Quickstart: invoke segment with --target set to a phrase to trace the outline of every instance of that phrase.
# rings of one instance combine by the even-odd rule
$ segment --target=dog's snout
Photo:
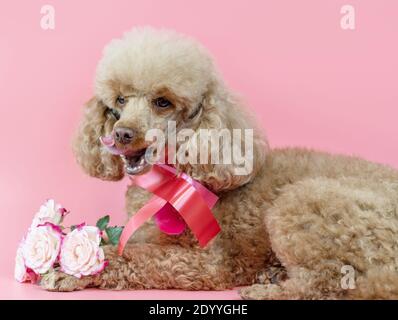
[[[133,141],[134,136],[134,132],[132,129],[128,128],[118,128],[116,129],[115,130],[115,137],[116,141],[122,144],[128,144]]]

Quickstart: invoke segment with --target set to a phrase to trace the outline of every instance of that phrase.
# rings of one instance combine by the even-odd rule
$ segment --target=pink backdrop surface
[[[5,0],[0,3],[0,102],[0,135],[2,142],[0,164],[0,298],[35,298],[39,299],[144,298],[238,298],[236,292],[196,293],[154,291],[106,292],[95,290],[69,294],[46,293],[36,286],[19,284],[13,281],[14,254],[19,241],[29,225],[32,217],[45,198],[54,198],[72,211],[67,221],[94,223],[98,217],[110,212],[114,223],[120,224],[125,222],[124,197],[127,180],[111,184],[85,176],[75,162],[70,147],[71,137],[80,116],[82,105],[91,97],[95,67],[105,43],[134,26],[149,25],[172,28],[195,37],[204,43],[212,53],[230,86],[240,92],[265,128],[272,146],[305,146],[339,153],[360,155],[368,159],[398,167],[398,80],[398,2],[394,0],[337,0],[211,1],[158,0],[134,1],[113,0],[109,1]],[[356,30],[342,30],[340,26],[340,7],[350,3],[356,10]],[[55,30],[42,30],[40,26],[40,9],[45,3],[55,7]]]

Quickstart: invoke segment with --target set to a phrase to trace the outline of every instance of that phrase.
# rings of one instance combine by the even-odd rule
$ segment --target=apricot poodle
[[[246,286],[239,292],[245,299],[349,299],[398,298],[398,171],[386,166],[347,156],[335,155],[300,148],[269,149],[263,134],[255,129],[253,171],[246,175],[234,175],[234,164],[175,164],[178,168],[214,191],[220,198],[213,212],[223,231],[203,250],[189,230],[178,236],[165,235],[152,222],[148,222],[132,237],[122,256],[118,256],[116,247],[106,247],[105,252],[110,264],[101,275],[78,279],[59,272],[52,272],[42,279],[42,287],[55,291],[71,291],[91,287],[107,289],[152,289],[217,290]],[[84,116],[74,143],[74,149],[78,162],[89,175],[105,180],[120,180],[126,173],[139,174],[144,171],[143,151],[148,147],[144,133],[151,128],[166,130],[168,120],[176,120],[177,128],[206,129],[256,128],[239,101],[223,82],[206,50],[193,40],[171,31],[137,28],[107,45],[97,69],[94,96],[85,107]],[[149,200],[149,193],[131,185],[126,194],[126,208],[129,215],[133,214]],[[99,137],[116,133],[117,147],[125,151],[123,156],[113,155],[101,146]]]

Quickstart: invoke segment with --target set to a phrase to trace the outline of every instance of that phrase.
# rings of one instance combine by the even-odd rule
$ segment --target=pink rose
[[[47,222],[57,225],[61,224],[63,218],[67,212],[67,210],[60,205],[56,203],[53,199],[49,199],[41,206],[39,210],[36,214],[32,222],[31,228],[33,228],[39,225],[44,224]]]
[[[66,235],[63,241],[61,250],[60,259],[61,271],[79,278],[82,276],[93,275],[101,272],[106,267],[107,263],[105,259],[104,252],[100,246],[101,238],[101,232],[97,227],[80,225],[70,233]]]
[[[22,245],[22,254],[26,267],[32,270],[37,274],[42,274],[46,272],[51,268],[58,257],[60,250],[62,239],[62,233],[60,228],[50,223],[46,223],[46,224],[30,229]]]

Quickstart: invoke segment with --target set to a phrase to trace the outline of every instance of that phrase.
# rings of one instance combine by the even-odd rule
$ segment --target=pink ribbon
[[[153,197],[139,210],[130,219],[124,228],[119,243],[118,251],[120,256],[121,255],[128,240],[135,231],[152,216],[155,216],[156,222],[161,230],[169,234],[180,234],[188,226],[198,240],[200,246],[203,247],[221,231],[220,227],[213,215],[211,210],[217,201],[218,197],[201,184],[184,173],[177,174],[176,169],[167,165],[155,164],[148,173],[131,177],[134,184],[153,193]]]

